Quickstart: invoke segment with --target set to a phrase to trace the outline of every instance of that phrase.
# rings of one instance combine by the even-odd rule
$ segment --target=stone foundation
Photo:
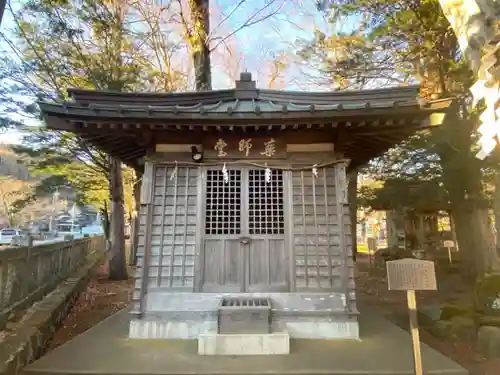
[[[349,317],[333,316],[328,317],[312,316],[300,316],[278,317],[274,313],[272,331],[277,332],[283,330],[289,334],[291,338],[324,339],[359,339],[359,328],[356,316]],[[129,337],[136,339],[198,339],[202,334],[217,333],[217,320],[215,316],[207,313],[204,320],[202,319],[182,320],[165,318],[163,319],[157,317],[152,319],[148,317],[131,320],[130,325]]]
[[[227,296],[232,297],[243,297],[266,298],[271,301],[271,333],[286,331],[292,338],[323,339],[359,339],[359,331],[357,318],[358,310],[348,313],[346,309],[344,295],[339,293],[246,293],[232,294],[210,293],[165,293],[157,292],[147,294],[147,312],[142,316],[135,315],[130,324],[129,337],[140,339],[197,339],[203,334],[217,333],[218,309],[221,299]]]
[[[290,353],[290,336],[286,333],[256,334],[223,334],[210,333],[206,334],[201,334],[198,340],[198,355],[286,355]]]

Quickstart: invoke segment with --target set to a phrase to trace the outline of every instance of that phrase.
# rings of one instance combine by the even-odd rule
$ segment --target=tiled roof
[[[106,93],[98,92],[73,95],[76,100],[59,104],[45,102],[39,103],[43,113],[108,118],[112,117],[190,119],[244,119],[268,118],[282,119],[298,117],[317,116],[328,114],[334,117],[350,115],[353,111],[361,115],[379,114],[381,112],[398,110],[426,108],[428,104],[418,98],[418,87],[408,87],[357,92],[333,93],[317,93],[303,94],[265,90],[237,90],[218,92],[175,94],[171,97],[155,96],[148,94]],[[199,101],[193,101],[191,96],[196,97]]]
[[[110,116],[117,114],[137,115],[141,117],[155,114],[170,117],[198,116],[211,115],[228,117],[235,116],[283,115],[301,113],[315,113],[329,111],[343,111],[371,109],[388,109],[398,107],[423,107],[426,103],[419,98],[419,86],[408,86],[370,90],[323,92],[299,92],[256,89],[249,73],[242,73],[240,80],[236,82],[236,89],[199,92],[177,93],[131,93],[75,89],[68,90],[71,101],[63,103],[40,102],[42,112],[68,113],[72,112],[84,115]]]
[[[382,152],[430,123],[429,116],[434,112],[446,113],[451,103],[451,99],[427,102],[419,98],[419,86],[411,86],[359,91],[329,92],[298,92],[255,89],[255,84],[248,75],[242,75],[242,79],[236,83],[236,89],[229,90],[183,93],[127,93],[73,89],[69,90],[71,101],[60,103],[40,102],[40,107],[49,128],[75,132],[91,143],[131,164],[147,151],[154,136],[171,137],[185,136],[200,137],[206,132],[285,131],[320,130],[330,137],[341,132],[348,138],[343,140],[346,156],[353,160],[353,165],[357,165]]]

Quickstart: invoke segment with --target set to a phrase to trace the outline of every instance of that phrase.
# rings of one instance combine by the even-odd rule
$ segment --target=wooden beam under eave
[[[374,145],[378,148],[386,148],[386,146],[390,147],[393,143],[389,141],[382,138],[375,137],[369,136],[371,137],[364,137],[364,139],[358,138],[355,139],[355,143],[354,141],[353,144],[362,144],[363,146],[368,145]]]
[[[84,137],[84,139],[95,147],[103,151],[116,157],[125,162],[129,160],[133,160],[141,157],[145,155],[147,151],[147,146],[131,142],[123,144],[123,140],[118,139],[114,139],[106,137]]]
[[[149,147],[152,141],[152,133],[149,129],[144,129],[144,131],[132,133],[127,133],[124,137],[124,132],[116,130],[112,131],[113,132],[107,130],[101,131],[104,129],[92,129],[88,130],[85,128],[80,131],[77,134],[88,139],[101,140],[115,141],[119,143],[129,143],[135,146],[139,145],[140,146]]]
[[[367,140],[363,140],[355,139],[350,142],[345,144],[344,147],[347,155],[349,155],[353,161],[353,165],[360,165],[384,153],[389,149],[394,146],[394,143],[384,140],[372,139],[367,142]]]
[[[128,139],[126,143],[121,139],[117,137],[113,138],[109,137],[107,138],[102,138],[99,140],[97,142],[118,153],[124,153],[124,152],[128,153],[135,150],[140,149],[146,149],[148,148],[147,144],[142,144],[139,142],[132,142]]]
[[[411,124],[407,124],[403,126],[389,126],[378,128],[369,127],[357,128],[352,128],[350,133],[357,135],[369,136],[376,135],[396,134],[401,133],[406,133],[410,132],[412,133],[422,129],[421,125],[416,126]]]
[[[63,131],[74,132],[75,128],[74,124],[70,121],[65,119],[58,116],[44,114],[43,117],[48,129],[53,130],[59,130]]]
[[[101,135],[111,135],[115,136],[118,134],[120,137],[137,139],[139,133],[141,132],[136,131],[132,131],[119,128],[114,128],[103,126],[99,128],[95,125],[98,123],[92,123],[86,122],[84,123],[80,121],[74,121],[73,124],[74,132],[78,132],[78,134]],[[87,126],[84,125],[87,124]]]

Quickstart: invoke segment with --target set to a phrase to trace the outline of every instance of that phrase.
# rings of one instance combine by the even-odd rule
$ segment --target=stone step
[[[276,332],[278,333],[256,334],[244,334],[246,333],[234,334],[207,333],[200,335],[198,342],[198,355],[229,355],[234,356],[257,355],[288,355],[290,352],[290,337],[288,333],[284,332]]]
[[[271,331],[271,301],[269,298],[251,297],[236,297],[231,296],[227,297],[223,297],[217,311],[218,313],[218,334],[269,334]]]

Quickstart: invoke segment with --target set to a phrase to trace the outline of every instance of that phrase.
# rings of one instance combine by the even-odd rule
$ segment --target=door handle
[[[251,239],[247,237],[243,237],[241,238],[240,239],[240,243],[246,245],[250,243]]]

